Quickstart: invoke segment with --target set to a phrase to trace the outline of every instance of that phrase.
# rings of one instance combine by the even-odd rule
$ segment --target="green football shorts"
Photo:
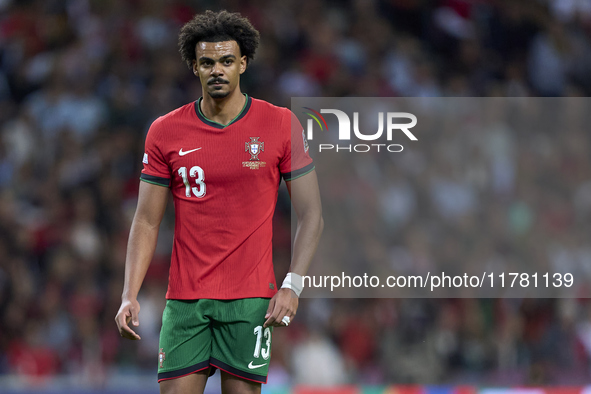
[[[266,298],[247,298],[234,300],[214,300],[210,299],[190,300],[167,300],[163,315],[162,327],[160,335],[158,362],[158,382],[181,377],[212,367],[212,374],[219,369],[244,379],[266,384],[271,352],[271,341],[272,327],[263,328],[264,319],[270,300]]]

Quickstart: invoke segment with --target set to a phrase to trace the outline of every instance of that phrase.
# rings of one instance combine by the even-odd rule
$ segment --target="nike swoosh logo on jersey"
[[[200,149],[201,149],[201,147],[199,148],[193,149],[188,151],[184,151],[184,153],[182,147],[179,151],[179,155],[182,156],[186,155],[187,154],[191,153]]]
[[[249,369],[254,369],[262,367],[266,365],[267,363],[262,364],[258,365],[254,365],[253,366],[252,361],[251,361],[248,366]]]

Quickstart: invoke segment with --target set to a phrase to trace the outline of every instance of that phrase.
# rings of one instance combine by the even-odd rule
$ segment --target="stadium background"
[[[173,216],[167,215],[162,226],[158,248],[140,296],[141,343],[121,340],[113,319],[120,303],[127,236],[135,206],[145,133],[152,119],[200,96],[200,84],[181,61],[176,46],[178,28],[196,12],[223,8],[247,15],[262,35],[258,56],[241,79],[243,92],[288,107],[292,96],[589,96],[591,85],[591,3],[586,0],[275,0],[234,1],[78,0],[0,0],[0,391],[93,389],[156,392],[155,373],[158,334],[172,238]],[[407,384],[438,385],[389,389],[393,392],[473,392],[481,387],[585,385],[590,381],[591,334],[591,305],[587,300],[525,299],[302,299],[296,321],[289,329],[275,331],[268,393],[309,385],[330,386],[352,384],[357,390]],[[542,241],[536,258],[591,269],[590,225],[591,197],[590,133],[580,128],[557,137],[531,135],[529,141],[517,141],[508,133],[489,152],[474,150],[472,160],[483,171],[477,193],[474,178],[458,161],[445,165],[426,156],[424,178],[446,178],[449,170],[463,175],[450,182],[452,190],[471,194],[479,203],[467,207],[453,205],[454,214],[486,216],[485,222],[456,221],[443,213],[459,238],[480,233],[493,248],[508,246],[492,232],[480,232],[481,226],[508,227],[530,242]],[[436,204],[437,189],[429,189],[392,167],[392,187],[380,189],[358,204],[380,203],[386,212],[391,198],[404,208],[393,212],[398,231],[410,233],[398,245],[416,259],[421,259],[421,237],[411,230],[423,214],[415,204]],[[284,276],[290,244],[289,200],[283,190],[275,219],[277,277]],[[431,256],[454,259],[452,240],[431,251]],[[552,199],[535,199],[537,187],[553,188]]]

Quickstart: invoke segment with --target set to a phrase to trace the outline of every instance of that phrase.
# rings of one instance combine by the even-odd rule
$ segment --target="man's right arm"
[[[169,192],[168,188],[141,181],[140,184],[137,208],[132,223],[129,237],[126,257],[124,286],[121,306],[115,318],[121,336],[128,339],[139,340],[140,336],[129,327],[130,320],[134,326],[140,325],[138,316],[140,308],[137,297],[155,250],[159,228],[162,219],[166,208]]]

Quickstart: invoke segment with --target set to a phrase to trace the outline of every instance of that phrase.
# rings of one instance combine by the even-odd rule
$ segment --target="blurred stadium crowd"
[[[224,8],[247,15],[262,34],[260,53],[241,79],[243,92],[287,107],[291,96],[588,96],[591,91],[591,2],[584,0],[255,0],[249,1],[65,0],[0,0],[0,373],[36,377],[67,374],[99,386],[114,373],[155,373],[157,341],[172,240],[172,215],[165,217],[157,251],[141,294],[141,342],[122,341],[113,320],[120,303],[127,236],[136,201],[145,132],[154,118],[199,97],[200,84],[181,61],[175,44],[179,27],[198,11]],[[298,317],[289,330],[275,330],[271,380],[325,384],[346,383],[456,383],[493,382],[499,384],[588,382],[591,352],[591,308],[585,300],[489,299],[420,300],[416,299],[302,300]],[[436,198],[420,202],[452,220],[473,209],[487,216],[492,230],[481,237],[495,237],[495,226],[511,225],[523,238],[536,229],[560,241],[554,252],[559,264],[575,260],[591,268],[589,229],[591,190],[590,135],[584,127],[565,134],[558,144],[552,135],[520,145],[531,148],[521,155],[511,150],[512,136],[498,140],[492,152],[474,152],[467,162],[482,164],[466,169],[453,183],[444,180],[462,162],[450,162],[455,147],[448,143],[446,156],[423,158],[424,172],[417,177],[393,165],[383,171],[388,181],[375,199],[399,236],[398,242],[420,260],[424,242],[412,226],[419,202],[421,182],[431,182]],[[289,204],[283,192],[275,220],[279,261],[289,254]],[[452,234],[438,249],[429,250],[429,258],[455,258]],[[459,222],[456,236],[478,235],[478,223]],[[536,200],[536,189],[548,184],[556,191],[550,199]],[[470,188],[480,182],[482,190],[496,193],[487,200]],[[284,264],[276,276],[283,277]]]

